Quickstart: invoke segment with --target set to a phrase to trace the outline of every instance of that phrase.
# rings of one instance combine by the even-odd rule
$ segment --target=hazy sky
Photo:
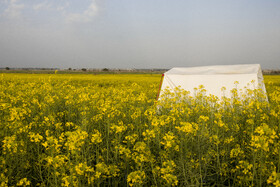
[[[0,67],[14,67],[101,68],[169,68],[176,66],[188,67],[192,66],[226,64],[250,64],[260,63],[263,69],[280,68],[280,0],[274,0],[81,0],[0,0]]]

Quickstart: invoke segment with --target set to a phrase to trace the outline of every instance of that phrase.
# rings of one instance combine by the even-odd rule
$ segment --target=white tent
[[[203,85],[207,91],[207,95],[212,94],[219,97],[225,96],[227,97],[231,97],[231,92],[229,91],[235,88],[242,91],[246,87],[250,89],[261,88],[266,94],[265,86],[263,82],[263,77],[260,65],[258,64],[249,64],[245,65],[221,65],[213,66],[191,67],[187,68],[183,67],[179,67],[173,68],[166,72],[162,76],[162,80],[161,87],[159,91],[158,96],[160,96],[166,88],[168,88],[175,93],[175,87],[180,87],[185,90],[190,91],[190,95],[194,97],[194,88],[197,88],[201,85]],[[221,90],[222,86],[226,88],[226,90],[222,92]],[[235,82],[238,81],[238,84]]]

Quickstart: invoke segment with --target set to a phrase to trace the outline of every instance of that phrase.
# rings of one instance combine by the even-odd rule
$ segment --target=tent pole
[[[162,74],[160,83],[157,95],[156,100],[158,100],[161,88],[163,80],[164,74]]]

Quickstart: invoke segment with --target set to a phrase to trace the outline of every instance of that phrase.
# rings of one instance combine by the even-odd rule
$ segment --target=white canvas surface
[[[174,88],[179,86],[183,89],[189,91],[191,96],[194,96],[194,88],[197,88],[201,85],[203,85],[207,91],[207,95],[212,94],[219,97],[225,96],[227,97],[231,97],[231,92],[230,92],[233,88],[242,89],[242,90],[246,87],[251,89],[258,88],[259,84],[265,93],[265,87],[263,83],[263,78],[260,65],[258,64],[254,64],[252,65],[236,65],[214,66],[195,67],[187,68],[173,68],[165,73],[162,84],[160,94],[162,94],[163,90],[168,87],[174,92]],[[222,92],[221,90],[222,86],[226,88],[226,90]],[[251,82],[253,79],[255,82],[253,85]],[[234,84],[237,80],[240,84]]]

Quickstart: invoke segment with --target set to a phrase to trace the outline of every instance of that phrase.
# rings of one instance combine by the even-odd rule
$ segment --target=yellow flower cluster
[[[127,182],[128,182],[130,186],[142,185],[146,177],[145,172],[143,171],[133,171],[135,172],[131,172],[128,176],[127,178]]]
[[[272,184],[277,187],[280,187],[280,173],[278,173],[275,171],[273,171],[269,177],[267,181],[268,184]]]

